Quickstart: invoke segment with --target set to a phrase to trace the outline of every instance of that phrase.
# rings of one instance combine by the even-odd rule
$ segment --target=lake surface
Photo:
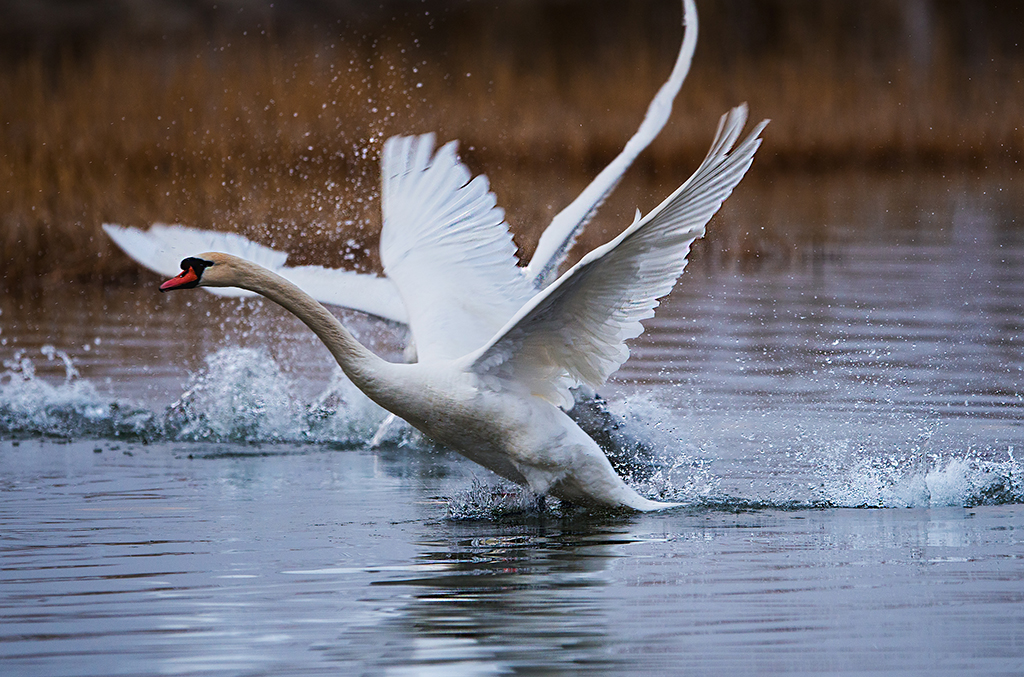
[[[222,302],[202,293],[158,295],[152,283],[130,288],[52,288],[0,302],[0,672],[6,675],[309,674],[465,675],[508,674],[880,674],[1019,675],[1024,667],[1024,231],[979,190],[951,197],[948,212],[906,209],[783,264],[731,270],[697,259],[632,348],[632,357],[603,393],[630,430],[650,441],[651,450],[629,478],[642,493],[684,501],[689,507],[655,515],[588,514],[553,504],[546,510],[461,457],[407,434],[367,447],[383,415],[332,370],[327,352],[294,319],[261,302]],[[348,314],[346,320],[379,352],[398,358],[403,338],[396,329]]]

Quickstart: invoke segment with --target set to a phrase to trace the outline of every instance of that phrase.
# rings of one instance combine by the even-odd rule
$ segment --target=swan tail
[[[576,491],[575,488],[563,485],[552,487],[549,493],[559,499],[580,505],[614,509],[627,509],[639,512],[652,512],[682,507],[683,503],[657,501],[643,497],[619,478],[615,477],[618,481],[604,492],[600,492],[591,487],[584,491]]]
[[[588,436],[588,443],[580,450],[581,454],[572,464],[574,468],[546,487],[542,486],[530,486],[539,493],[549,493],[557,498],[581,505],[615,509],[625,508],[641,512],[648,512],[681,507],[681,503],[662,502],[645,498],[623,480],[615,471],[605,455]],[[524,472],[530,485],[542,484],[543,476]]]
[[[637,498],[624,506],[640,512],[654,512],[682,507],[684,503],[668,502],[663,502],[647,499],[637,494]]]
[[[676,508],[683,506],[685,504],[672,502],[663,502],[649,499],[641,495],[620,479],[620,482],[614,493],[614,497],[616,500],[614,507],[628,508],[640,512],[651,512]]]

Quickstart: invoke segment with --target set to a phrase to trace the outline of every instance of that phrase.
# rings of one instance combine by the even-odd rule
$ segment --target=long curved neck
[[[255,292],[278,304],[293,314],[315,333],[332,354],[339,365],[351,381],[373,399],[375,393],[382,386],[380,375],[391,364],[377,356],[356,340],[340,321],[318,302],[292,283],[275,273],[250,262],[239,260],[244,265],[236,265],[237,279],[232,280],[233,285]]]

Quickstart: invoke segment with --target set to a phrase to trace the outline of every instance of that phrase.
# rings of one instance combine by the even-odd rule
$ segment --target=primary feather
[[[678,57],[668,80],[662,86],[651,103],[639,128],[620,153],[584,190],[573,202],[557,214],[542,234],[531,260],[522,270],[535,290],[543,289],[557,276],[558,270],[581,232],[636,158],[656,137],[669,119],[674,99],[689,71],[696,45],[698,26],[697,12],[693,0],[684,0],[683,23],[685,30],[684,38]]]
[[[485,176],[471,177],[470,172],[459,162],[454,141],[433,152],[433,134],[414,137],[393,137],[386,141],[383,155],[381,257],[386,276],[393,281],[407,310],[410,328],[420,361],[457,358],[482,345],[532,294],[530,286],[519,272],[513,240]]]
[[[196,229],[178,225],[155,224],[147,231],[105,223],[102,228],[114,242],[134,260],[162,275],[171,276],[178,274],[180,261],[196,251],[219,251],[249,260],[297,284],[319,302],[356,310],[403,324],[407,321],[405,309],[392,282],[384,277],[316,266],[289,267],[285,265],[288,254],[253,242],[238,234]],[[243,297],[256,296],[251,291],[226,287],[205,289],[218,296]]]
[[[746,121],[746,106],[739,106],[723,116],[709,154],[688,181],[648,215],[638,219],[614,240],[592,251],[548,288],[535,295],[486,346],[466,358],[473,371],[492,382],[496,388],[525,389],[565,408],[571,406],[573,400],[568,388],[579,383],[598,388],[629,357],[626,341],[643,333],[642,320],[652,317],[659,298],[667,294],[685,268],[688,249],[749,168],[767,120],[757,125],[744,142],[733,149]]]

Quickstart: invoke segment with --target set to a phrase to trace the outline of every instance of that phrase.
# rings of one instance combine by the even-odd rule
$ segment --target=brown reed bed
[[[178,32],[166,39],[129,32],[32,48],[7,56],[0,72],[0,285],[9,290],[40,280],[131,278],[139,269],[108,243],[99,226],[105,221],[145,227],[156,220],[234,231],[293,252],[295,262],[376,267],[378,154],[384,138],[397,133],[437,132],[441,141],[460,139],[463,159],[490,178],[525,255],[543,227],[623,147],[671,67],[681,34],[677,2],[616,4],[502,3],[491,13],[471,4],[434,2],[434,15],[404,10],[352,22],[204,26]],[[581,243],[584,249],[608,238],[638,206],[648,209],[690,172],[705,151],[719,114],[738,102],[749,101],[753,117],[773,120],[747,183],[760,184],[759,195],[770,196],[771,177],[793,172],[996,169],[1013,173],[1024,150],[1024,56],[1004,43],[1005,20],[981,46],[964,47],[955,9],[936,1],[925,48],[904,46],[893,27],[906,13],[895,3],[781,2],[703,3],[701,40],[694,66],[675,107],[673,118]],[[727,205],[709,242],[728,258],[794,248],[815,233],[794,237],[760,227],[785,220],[741,198],[742,212]],[[774,210],[793,208],[768,199]]]

